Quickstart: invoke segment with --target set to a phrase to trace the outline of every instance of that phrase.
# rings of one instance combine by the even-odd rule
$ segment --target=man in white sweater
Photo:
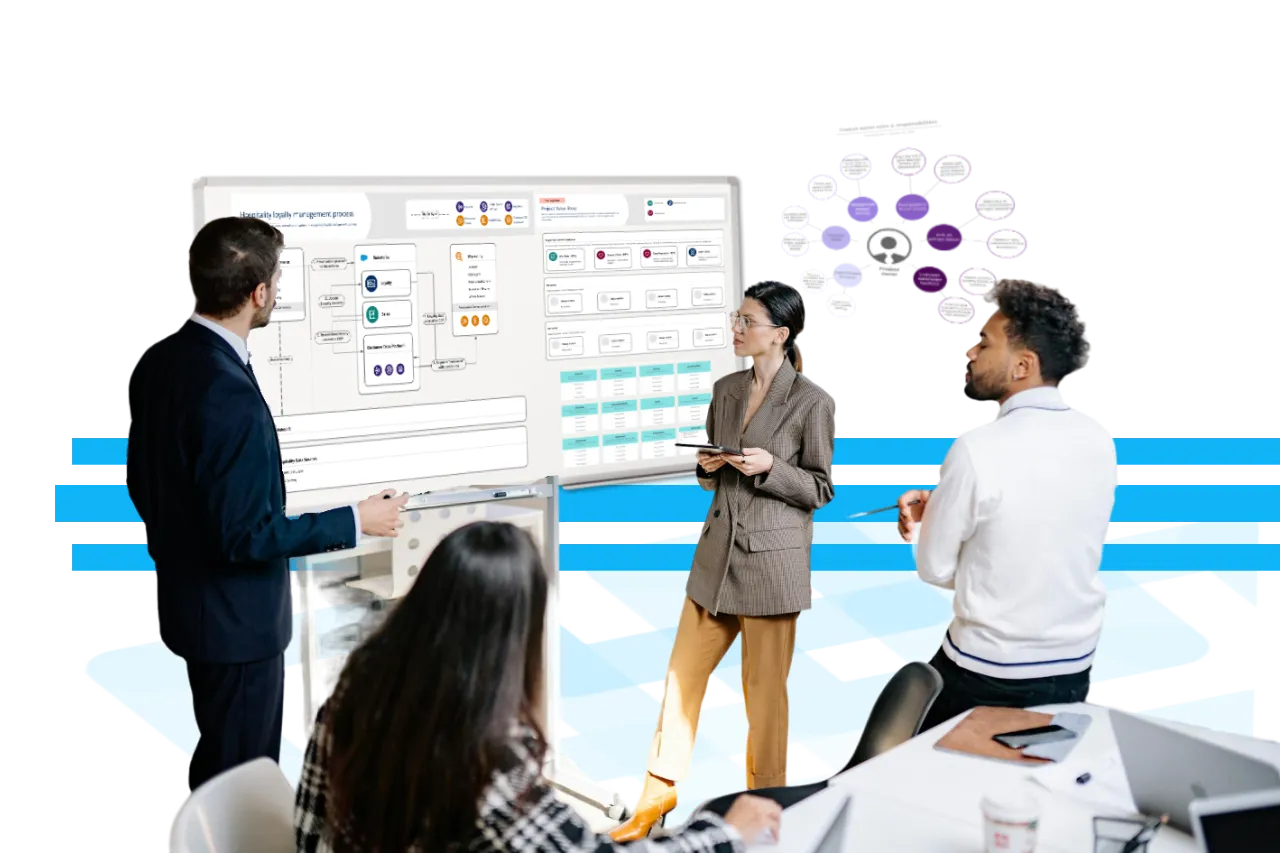
[[[1024,281],[1002,280],[987,298],[999,307],[982,329],[979,343],[968,352],[965,393],[973,399],[999,402],[998,418],[957,438],[945,458],[935,491],[909,490],[899,499],[899,531],[910,542],[919,526],[916,568],[923,581],[954,591],[954,618],[931,664],[942,674],[945,688],[923,723],[926,729],[979,705],[1018,707],[1086,700],[1092,662],[1102,628],[1106,592],[1098,573],[1115,494],[1117,467],[1114,441],[1098,423],[1065,404],[1057,383],[1086,363],[1089,346],[1073,305],[1056,291]]]

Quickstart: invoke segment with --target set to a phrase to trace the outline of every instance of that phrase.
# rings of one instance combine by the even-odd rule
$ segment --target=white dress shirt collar
[[[1002,418],[1014,410],[1022,408],[1031,408],[1054,411],[1065,411],[1069,410],[1058,388],[1046,385],[1033,388],[1015,394],[1006,400],[1001,406],[997,418]]]
[[[220,336],[232,346],[245,364],[249,364],[249,353],[246,340],[217,323],[195,312],[191,317],[192,321],[209,329]]]

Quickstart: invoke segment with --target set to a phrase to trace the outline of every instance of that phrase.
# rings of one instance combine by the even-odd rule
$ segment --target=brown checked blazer
[[[699,484],[715,493],[698,543],[686,590],[689,598],[713,614],[725,613],[747,616],[766,616],[799,612],[811,607],[810,562],[814,511],[832,500],[831,466],[834,450],[834,402],[830,395],[802,375],[785,359],[766,397],[744,433],[742,425],[750,394],[753,368],[725,376],[715,383],[706,419],[708,442],[735,448],[761,447],[775,458],[770,472],[748,478],[726,463],[711,475],[697,466]]]

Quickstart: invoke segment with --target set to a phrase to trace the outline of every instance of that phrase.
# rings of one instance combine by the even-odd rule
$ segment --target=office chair
[[[211,779],[192,792],[181,808],[170,830],[170,853],[293,853],[295,846],[292,818],[295,792],[277,764],[268,758],[259,758],[225,771]]]
[[[876,700],[854,753],[837,776],[876,756],[884,753],[917,735],[929,711],[943,689],[943,678],[930,664],[922,662],[910,662],[901,668],[888,682]],[[736,798],[745,793],[772,799],[784,809],[827,787],[832,779],[802,785],[784,786],[738,792],[714,798],[693,811],[708,810],[724,817]]]

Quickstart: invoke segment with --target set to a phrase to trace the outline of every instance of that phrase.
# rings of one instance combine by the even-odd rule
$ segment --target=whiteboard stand
[[[575,806],[603,813],[591,816],[606,826],[626,818],[628,811],[617,793],[598,790],[567,761],[559,761],[560,679],[558,529],[559,477],[552,476],[531,484],[476,487],[425,493],[412,498],[401,513],[404,524],[397,537],[368,540],[355,548],[300,558],[296,578],[301,609],[300,651],[303,679],[305,725],[309,731],[319,707],[334,690],[344,656],[322,653],[323,626],[343,628],[340,617],[333,617],[329,611],[342,609],[341,601],[355,602],[351,609],[365,612],[347,626],[354,627],[355,643],[408,592],[428,555],[445,535],[464,525],[479,520],[506,521],[528,532],[540,551],[549,577],[543,652],[544,682],[540,705],[541,723],[549,746],[544,775]]]

